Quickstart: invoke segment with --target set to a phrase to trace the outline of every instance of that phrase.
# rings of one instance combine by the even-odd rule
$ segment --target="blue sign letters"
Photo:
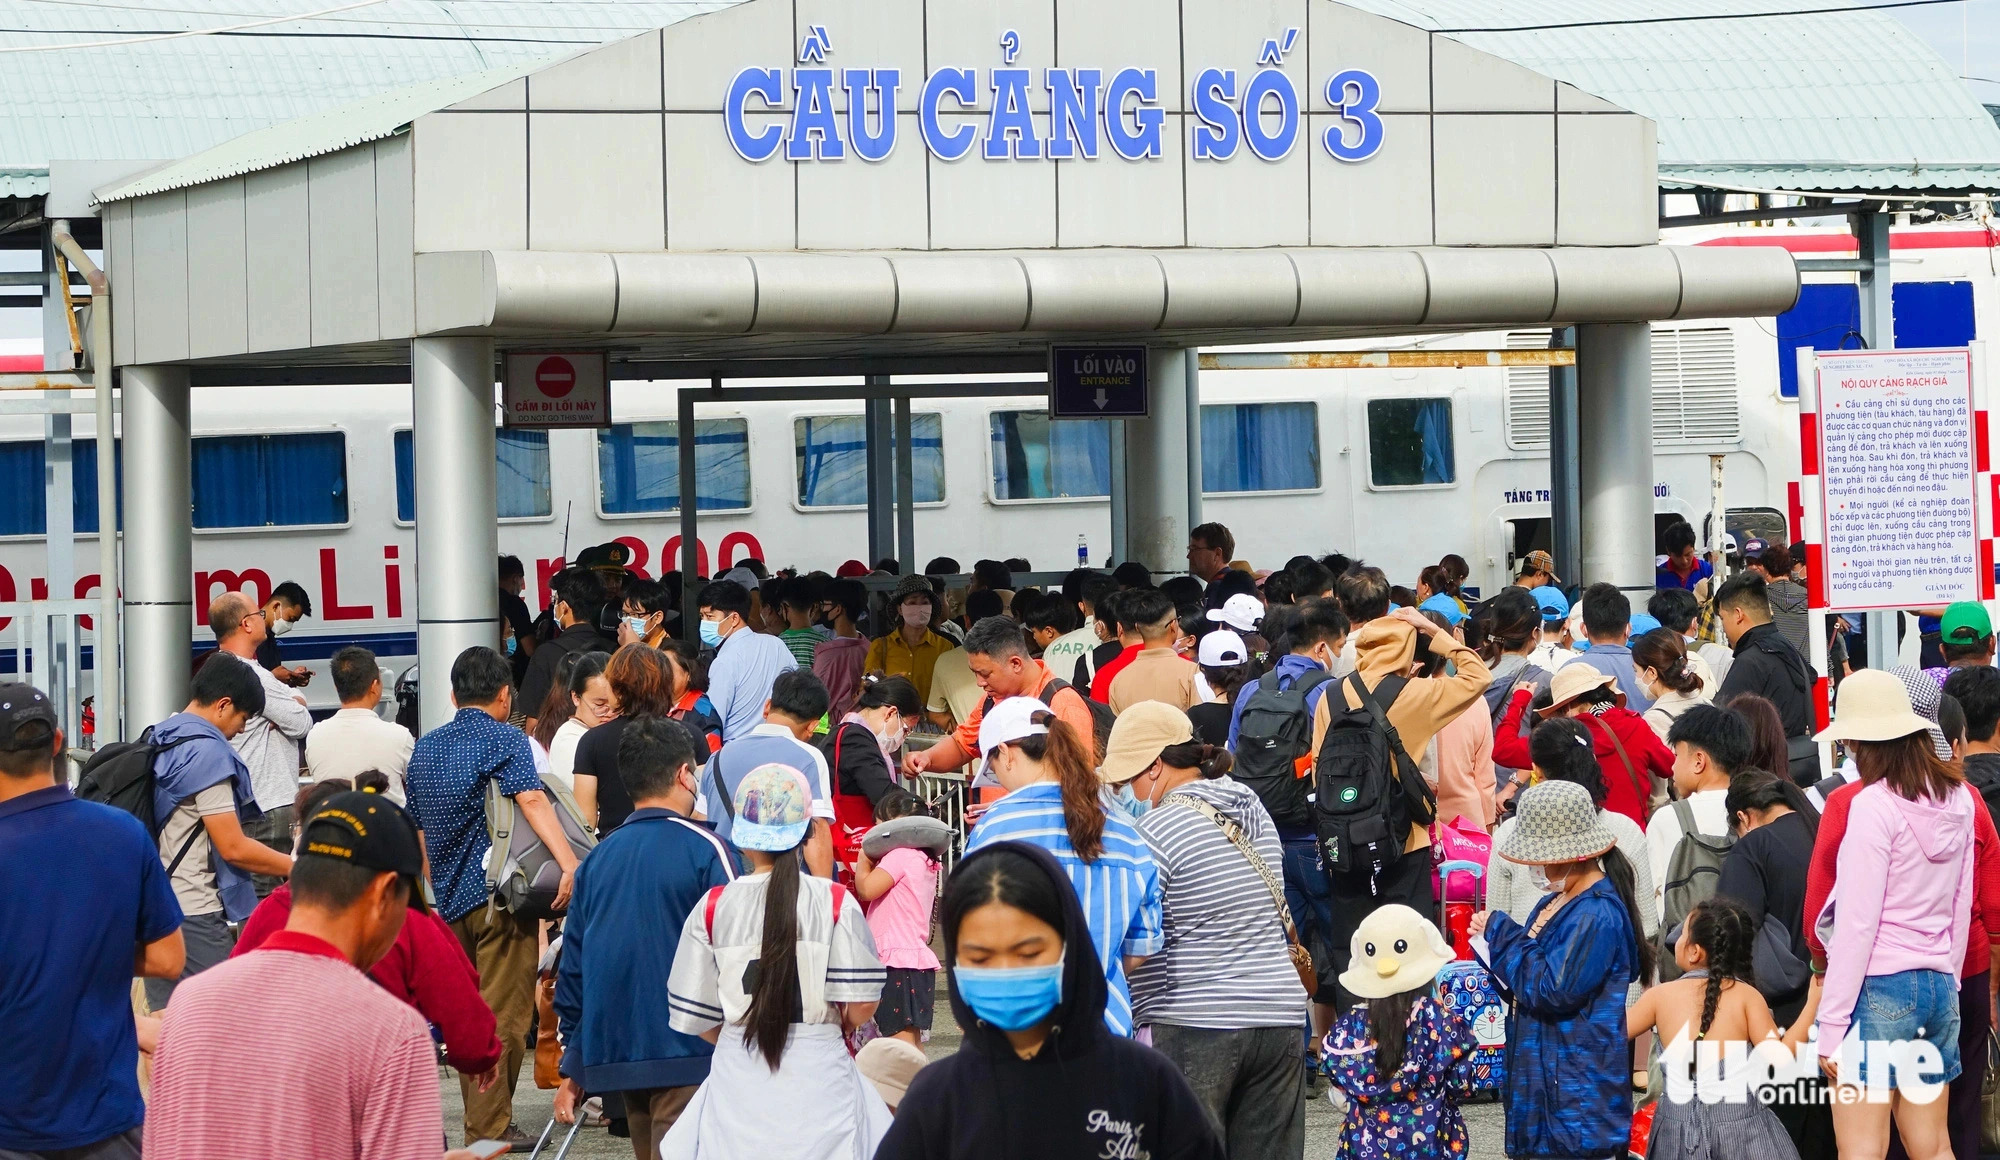
[[[999,39],[1004,68],[940,67],[923,79],[917,119],[925,150],[947,163],[978,153],[983,160],[1098,159],[1101,139],[1124,161],[1163,157],[1166,119],[1156,68],[1126,67],[1110,73],[1097,67],[1042,69],[1038,86],[1047,93],[1049,110],[1045,131],[1031,110],[1037,79],[1031,70],[1013,64],[1021,49],[1019,32],[1009,29]],[[902,78],[897,68],[834,68],[827,65],[833,42],[825,26],[813,25],[799,47],[796,69],[746,67],[733,78],[724,99],[724,123],[731,145],[746,161],[763,162],[782,152],[787,161],[839,161],[851,154],[867,162],[885,161],[897,147],[896,101]],[[1305,130],[1301,92],[1281,66],[1299,39],[1299,28],[1264,40],[1250,72],[1214,67],[1198,70],[1189,87],[1190,155],[1196,161],[1228,161],[1244,146],[1258,159],[1275,162],[1291,154]],[[1322,91],[1336,115],[1318,142],[1332,158],[1345,162],[1365,162],[1383,147],[1380,82],[1366,69],[1345,69],[1327,78]],[[835,83],[847,98],[844,118],[835,113]],[[982,117],[974,107],[983,91],[992,101]],[[752,132],[749,117],[760,114],[772,120]]]

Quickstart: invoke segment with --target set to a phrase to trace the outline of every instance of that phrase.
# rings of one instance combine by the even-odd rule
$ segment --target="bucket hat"
[[[1428,987],[1444,966],[1454,960],[1451,948],[1433,923],[1405,904],[1391,904],[1377,908],[1364,919],[1352,937],[1350,967],[1339,976],[1340,985],[1355,996],[1365,999],[1383,998]]]
[[[1903,682],[1892,672],[1861,668],[1841,682],[1833,722],[1814,737],[1816,741],[1884,742],[1931,730],[1932,723],[1914,712],[1910,695]]]
[[[1527,788],[1519,793],[1515,827],[1497,852],[1508,861],[1532,866],[1580,861],[1601,855],[1616,844],[1616,838],[1605,824],[1587,788],[1570,782],[1548,781]]]
[[[1173,705],[1158,701],[1143,701],[1130,706],[1115,719],[1098,774],[1103,782],[1115,785],[1131,780],[1156,761],[1166,747],[1189,742],[1193,739],[1192,726],[1186,714]]]
[[[1626,701],[1625,693],[1618,688],[1615,676],[1600,671],[1587,664],[1571,663],[1565,665],[1556,672],[1550,687],[1551,704],[1543,712],[1544,716],[1553,716],[1576,699],[1600,688],[1610,687],[1616,695],[1616,704],[1622,707]]]

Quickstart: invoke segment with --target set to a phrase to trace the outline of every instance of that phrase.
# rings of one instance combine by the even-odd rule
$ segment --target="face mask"
[[[290,632],[294,622],[289,620],[272,618],[269,623],[269,635],[275,637],[282,636]]]
[[[1141,817],[1153,807],[1151,802],[1136,795],[1129,781],[1119,787],[1118,798],[1121,804],[1134,819]]]
[[[906,734],[906,730],[901,726],[898,720],[891,723],[883,730],[875,733],[878,742],[886,752],[893,752],[900,747]]]
[[[952,974],[960,995],[979,1018],[1003,1031],[1022,1031],[1037,1025],[1053,1011],[1061,998],[1063,962],[1048,965],[1011,968],[977,968],[961,965],[954,967]]]
[[[904,624],[912,627],[925,626],[930,622],[932,613],[931,606],[927,603],[907,604],[900,606],[900,614]]]
[[[625,623],[636,636],[642,639],[647,635],[646,623],[648,618],[644,616],[628,616],[623,618]]]
[[[503,648],[505,655],[512,657],[515,654],[517,645],[517,638],[510,636],[503,641]]]
[[[1540,893],[1552,893],[1556,888],[1555,884],[1547,876],[1545,867],[1533,864],[1530,868],[1530,881]]]
[[[718,622],[704,620],[700,622],[699,632],[702,643],[710,648],[718,648],[722,642],[723,638]]]

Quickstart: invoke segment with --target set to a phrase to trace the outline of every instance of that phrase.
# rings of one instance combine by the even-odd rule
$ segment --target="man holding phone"
[[[225,1155],[366,1157],[380,1160],[471,1160],[473,1151],[443,1153],[441,1098],[434,1047],[422,1016],[375,984],[364,972],[392,947],[410,908],[426,909],[422,888],[423,857],[415,827],[401,808],[376,793],[349,792],[330,797],[305,826],[291,884],[294,902],[286,927],[255,950],[181,983],[164,1015],[144,1131],[144,1154],[157,1160],[200,1160]]]

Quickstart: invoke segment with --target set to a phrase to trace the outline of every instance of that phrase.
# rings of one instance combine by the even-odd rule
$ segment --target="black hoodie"
[[[959,1052],[920,1070],[899,1107],[897,1118],[875,1154],[875,1160],[1102,1160],[1222,1160],[1224,1151],[1196,1096],[1172,1062],[1152,1049],[1113,1034],[1105,1027],[1106,982],[1081,909],[1062,867],[1045,850],[1016,842],[1001,842],[980,850],[957,869],[1005,849],[1032,859],[1062,889],[1065,951],[1062,993],[1049,1038],[1033,1059],[1020,1060],[1004,1034],[976,1017],[952,983],[949,1000],[964,1037]]]

